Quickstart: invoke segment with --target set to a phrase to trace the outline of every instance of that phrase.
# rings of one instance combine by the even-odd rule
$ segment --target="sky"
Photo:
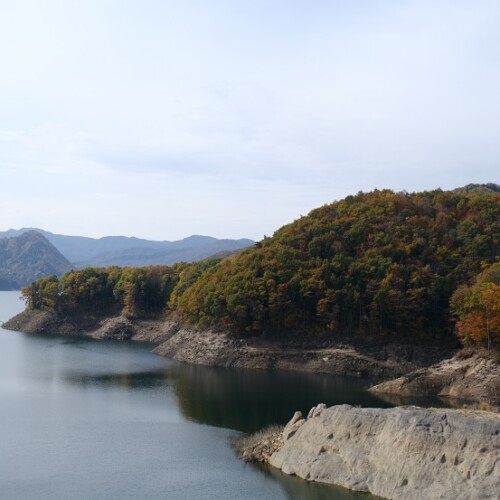
[[[0,0],[0,230],[36,226],[56,233],[89,236],[122,235],[170,241],[194,234],[257,240],[318,207],[358,192],[386,188],[411,191],[455,188],[469,183],[500,182],[500,3],[496,0],[151,0]]]

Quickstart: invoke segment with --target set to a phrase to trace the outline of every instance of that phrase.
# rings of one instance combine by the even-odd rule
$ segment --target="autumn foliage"
[[[452,295],[469,294],[468,286],[483,269],[497,262],[500,245],[500,195],[496,193],[459,193],[440,190],[413,194],[378,191],[362,193],[322,207],[280,229],[272,236],[230,257],[168,267],[90,269],[70,272],[58,281],[54,278],[32,284],[23,291],[31,308],[50,307],[68,310],[76,307],[113,308],[135,316],[154,314],[174,315],[177,319],[200,328],[214,327],[245,334],[264,333],[275,336],[300,335],[396,337],[409,341],[416,338],[452,335],[455,326],[449,305]],[[489,282],[473,295],[479,309],[452,309],[460,320],[459,330],[461,337],[479,338],[486,320],[492,339],[495,335],[495,316],[486,311],[494,311],[498,293],[498,282]]]
[[[488,267],[478,275],[471,286],[463,285],[453,294],[451,301],[452,308],[458,320],[456,324],[458,335],[465,346],[473,344],[483,346],[489,349],[500,344],[500,262]]]
[[[183,266],[174,267],[164,266],[150,266],[139,268],[121,268],[113,266],[108,268],[89,268],[67,272],[60,280],[55,276],[50,276],[37,281],[26,287],[21,291],[26,300],[29,309],[52,309],[63,313],[70,313],[76,310],[97,313],[121,312],[131,317],[139,317],[155,315],[163,313],[170,295],[177,282],[178,277],[177,270]]]
[[[255,246],[217,264],[204,272],[200,279],[178,294],[174,292],[169,304],[184,320],[202,327],[224,325],[239,331],[258,332],[263,331],[275,335],[286,335],[290,332],[319,333],[326,335],[368,335],[374,337],[394,335],[408,340],[416,336],[451,334],[453,326],[449,308],[450,297],[458,285],[467,283],[480,271],[483,264],[495,262],[500,244],[500,195],[493,193],[468,194],[438,191],[412,194],[396,193],[386,190],[359,194],[320,208],[279,230],[270,238],[266,238]]]

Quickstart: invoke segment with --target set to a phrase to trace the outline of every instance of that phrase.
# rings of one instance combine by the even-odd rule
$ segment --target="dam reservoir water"
[[[369,381],[315,374],[212,368],[181,364],[150,352],[152,346],[128,341],[99,341],[88,339],[26,334],[0,329],[0,497],[11,500],[80,499],[319,499],[376,498],[369,495],[304,481],[269,468],[246,464],[235,456],[230,445],[231,438],[242,432],[250,432],[272,423],[286,423],[297,409],[307,412],[311,406],[323,402],[329,405],[344,403],[355,405],[384,407],[391,405],[364,391]],[[0,322],[5,321],[25,308],[17,292],[0,292]]]

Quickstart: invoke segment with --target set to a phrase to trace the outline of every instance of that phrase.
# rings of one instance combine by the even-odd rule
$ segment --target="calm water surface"
[[[343,489],[309,483],[273,470],[245,464],[234,456],[228,441],[240,432],[249,432],[271,423],[285,423],[298,408],[307,413],[310,407],[320,402],[331,404],[345,403],[381,407],[391,405],[365,392],[368,381],[319,375],[200,367],[180,364],[149,352],[151,346],[138,343],[29,335],[0,329],[0,497],[11,500],[90,499],[373,499],[370,495],[352,493]],[[0,323],[23,309],[18,292],[0,292]]]

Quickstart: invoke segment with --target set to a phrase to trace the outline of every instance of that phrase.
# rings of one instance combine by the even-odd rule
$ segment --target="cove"
[[[240,432],[250,432],[272,423],[285,423],[297,408],[304,412],[317,403],[387,407],[392,404],[364,391],[371,381],[321,375],[202,367],[181,364],[151,353],[151,345],[125,341],[97,341],[88,339],[33,335],[0,330],[0,489],[3,497],[13,500],[38,500],[59,498],[92,499],[319,499],[376,498],[370,495],[351,492],[345,489],[310,483],[269,469],[246,464],[235,457],[229,440]],[[0,321],[5,321],[24,308],[18,292],[0,292]]]

